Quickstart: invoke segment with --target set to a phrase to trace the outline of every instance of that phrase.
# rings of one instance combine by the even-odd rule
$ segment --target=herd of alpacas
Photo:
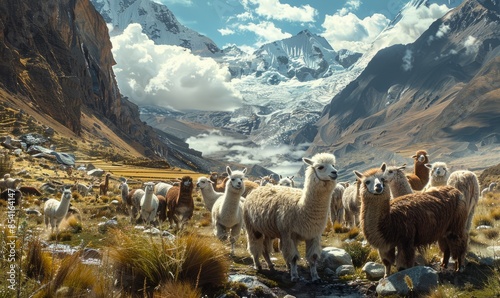
[[[195,184],[190,176],[184,176],[174,183],[146,182],[142,188],[131,188],[125,179],[121,179],[120,187],[122,203],[129,215],[131,223],[142,222],[146,225],[156,225],[168,221],[171,228],[182,230],[192,217],[194,210],[193,192],[196,187],[200,192],[206,209],[210,212],[214,236],[222,241],[229,241],[233,256],[239,235],[247,236],[247,249],[252,258],[255,270],[263,269],[259,258],[263,257],[269,270],[275,270],[270,256],[274,249],[272,241],[279,240],[279,247],[293,281],[299,281],[297,262],[301,259],[297,247],[300,240],[305,242],[305,257],[308,263],[312,282],[320,279],[316,268],[321,254],[321,238],[328,222],[338,222],[350,227],[359,227],[368,243],[377,250],[385,268],[385,276],[390,275],[392,266],[399,270],[414,266],[416,250],[437,242],[439,248],[442,253],[441,266],[446,269],[451,256],[455,261],[455,271],[463,270],[468,244],[468,237],[475,208],[481,194],[477,177],[473,172],[465,170],[451,172],[444,162],[429,163],[429,156],[425,150],[420,150],[412,157],[414,162],[412,173],[405,172],[406,164],[399,166],[389,166],[384,163],[379,167],[360,172],[353,171],[353,182],[337,182],[338,174],[335,156],[329,153],[319,153],[310,158],[302,158],[306,166],[303,187],[296,188],[292,177],[283,177],[277,182],[269,176],[261,177],[259,181],[249,181],[246,176],[247,169],[233,170],[228,166],[224,174],[211,173],[209,177],[200,177]],[[88,195],[95,182],[88,185],[77,185],[63,190],[60,200],[52,198],[46,201],[43,209],[46,227],[58,231],[58,226],[68,212],[72,190]],[[20,181],[12,178],[7,174],[0,182],[3,197],[7,189],[18,189]],[[108,192],[110,173],[99,187],[100,195]],[[495,186],[489,186],[491,192]]]

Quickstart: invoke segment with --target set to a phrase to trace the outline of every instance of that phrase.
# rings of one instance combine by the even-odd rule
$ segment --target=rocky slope
[[[498,157],[499,152],[495,149],[498,145],[500,114],[500,86],[497,79],[500,59],[500,29],[499,25],[500,9],[498,2],[469,0],[435,22],[418,40],[411,44],[393,46],[380,51],[370,62],[360,76],[333,98],[323,111],[321,119],[317,123],[317,133],[310,151],[333,150],[341,157],[354,162],[353,153],[365,152],[365,167],[370,164],[369,156],[379,156],[375,161],[380,162],[380,155],[399,162],[421,147],[429,149],[433,160],[442,159],[451,163],[463,157],[481,155],[485,157],[482,161],[472,160],[468,167],[483,168]]]

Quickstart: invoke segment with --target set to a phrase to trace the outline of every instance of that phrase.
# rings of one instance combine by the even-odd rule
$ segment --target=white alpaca
[[[305,173],[304,189],[300,189],[280,186],[260,187],[248,195],[243,210],[248,242],[248,250],[252,256],[254,265],[257,270],[262,270],[259,258],[262,254],[270,269],[275,270],[270,258],[273,239],[279,238],[283,256],[291,273],[291,280],[296,282],[299,278],[297,264],[300,257],[297,247],[298,241],[306,241],[306,258],[309,264],[312,281],[320,280],[317,270],[317,262],[321,254],[321,236],[329,219],[329,212],[332,194],[336,185],[337,171],[334,166],[335,158],[332,154],[324,153],[318,153],[312,159],[302,158],[308,166]]]
[[[293,179],[295,177],[293,176],[282,177],[280,174],[279,176],[280,180],[278,181],[278,185],[283,186],[291,187],[295,187],[295,184]]]
[[[213,187],[213,182],[206,177],[199,177],[196,185],[200,190],[205,204],[205,208],[209,211],[211,212],[214,204],[218,198],[219,198],[225,193],[219,192],[215,192],[214,188]]]
[[[332,224],[334,224],[336,220],[338,223],[342,223],[344,219],[344,210],[342,200],[344,192],[346,187],[342,184],[338,183],[334,189],[332,196],[332,199],[330,207],[330,219]],[[347,187],[350,184],[346,183]]]
[[[479,182],[477,176],[473,172],[466,170],[459,170],[451,173],[447,181],[447,185],[452,186],[458,189],[463,195],[467,205],[468,215],[466,226],[466,231],[470,230],[472,224],[472,220],[474,215],[476,206],[478,202],[480,194],[480,189]]]
[[[245,190],[245,185],[243,180],[247,169],[245,168],[241,171],[232,171],[229,166],[225,168],[230,178],[227,180],[224,194],[214,203],[212,210],[212,222],[214,226],[214,234],[221,240],[227,239],[227,234],[229,233],[231,248],[231,253],[233,256],[235,244],[239,236],[243,223],[243,219],[242,215],[243,211],[243,204],[241,201],[241,197]]]
[[[168,191],[173,185],[163,182],[158,182],[154,187],[154,194],[158,196],[158,195],[162,195],[162,196],[166,197],[166,195]]]
[[[142,219],[145,223],[147,225],[154,222],[156,217],[159,203],[158,197],[154,194],[154,187],[155,183],[151,182],[146,182],[148,183],[144,183],[145,188],[144,190],[145,192],[140,201],[140,215]]]
[[[426,167],[430,169],[430,178],[428,183],[424,189],[424,191],[432,187],[442,186],[447,184],[447,181],[450,175],[450,172],[445,162],[435,162],[431,164],[425,164]]]
[[[381,168],[383,172],[383,179],[385,179],[385,182],[388,183],[391,195],[392,198],[396,198],[408,194],[413,193],[413,190],[407,178],[405,173],[402,171],[406,168],[406,163],[401,166],[388,166],[384,163]]]
[[[58,227],[62,220],[66,215],[68,211],[70,203],[71,197],[71,191],[68,187],[63,191],[60,202],[54,198],[50,199],[45,202],[44,214],[46,229],[48,229],[49,222],[51,226],[51,233],[56,227],[56,233],[59,233]]]
[[[92,181],[88,186],[84,184],[80,183],[75,183],[75,189],[78,193],[84,197],[86,197],[89,193],[89,192],[93,190],[93,188],[95,181]]]
[[[342,207],[344,215],[344,222],[346,226],[350,228],[359,226],[359,214],[360,210],[361,202],[359,194],[359,182],[357,179],[356,182],[347,186],[344,191],[342,195]]]
[[[497,183],[495,182],[491,182],[493,183],[490,183],[488,187],[483,189],[481,192],[481,197],[484,198],[486,194],[486,193],[491,192],[493,192],[495,189],[497,185]]]

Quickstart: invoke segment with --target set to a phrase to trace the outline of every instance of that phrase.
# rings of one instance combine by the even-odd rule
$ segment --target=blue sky
[[[182,24],[210,38],[221,48],[234,44],[243,49],[256,49],[262,44],[293,36],[302,30],[307,29],[316,34],[322,35],[328,40],[335,50],[342,48],[363,52],[367,50],[367,46],[396,15],[408,0],[349,0],[345,1],[325,0],[300,1],[296,0],[213,0],[209,1],[189,0],[154,0],[166,5],[174,14]],[[457,5],[462,1],[456,0],[431,2],[443,5],[435,5],[435,10],[443,10],[444,3],[450,8]]]

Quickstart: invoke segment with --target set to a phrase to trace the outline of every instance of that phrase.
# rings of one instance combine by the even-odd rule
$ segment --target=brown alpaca
[[[167,219],[167,202],[165,197],[161,195],[157,195],[158,201],[159,199],[158,212],[158,218],[160,222],[165,222]]]
[[[437,241],[440,249],[443,253],[441,267],[446,268],[450,255],[456,260],[455,270],[463,269],[468,236],[465,230],[468,214],[466,203],[461,192],[454,187],[446,186],[438,188],[431,188],[428,192],[408,194],[391,200],[391,195],[389,190],[384,184],[382,168],[369,170],[362,174],[358,171],[353,171],[361,182],[360,194],[361,198],[361,213],[360,217],[362,230],[368,243],[378,250],[380,258],[385,266],[385,278],[390,274],[391,265],[395,262],[398,269],[404,269],[412,267],[415,261],[415,250],[424,248]]]
[[[245,190],[241,196],[244,198],[246,198],[249,193],[250,193],[258,187],[261,186],[257,183],[249,180],[244,180],[244,182]]]
[[[209,178],[213,183],[213,185],[217,185],[219,181],[218,180],[218,173],[216,172],[211,172]]]
[[[223,192],[225,191],[226,183],[228,179],[228,177],[225,177],[220,183],[216,184],[214,184],[214,188],[215,192]]]
[[[106,195],[108,191],[109,185],[109,178],[111,174],[109,173],[107,173],[105,177],[105,181],[101,183],[99,187],[100,191],[100,195]]]
[[[194,186],[191,176],[184,176],[180,181],[179,186],[174,186],[169,189],[166,196],[167,204],[167,209],[166,214],[172,228],[174,222],[175,222],[177,229],[181,229],[188,220],[192,217],[194,210],[194,202],[192,194]]]
[[[430,169],[425,165],[429,163],[428,155],[425,150],[419,150],[412,157],[414,160],[414,166],[413,173],[405,175],[410,183],[412,189],[417,191],[421,191],[425,187],[429,181],[429,175]]]

